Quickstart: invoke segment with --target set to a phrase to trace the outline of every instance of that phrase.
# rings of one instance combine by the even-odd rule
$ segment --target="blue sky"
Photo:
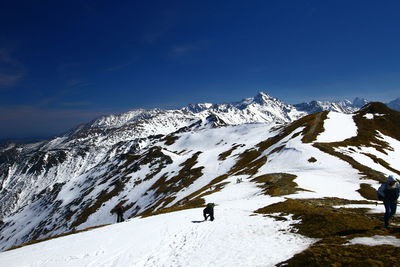
[[[400,1],[344,1],[338,0],[316,1],[285,0],[265,1],[130,1],[16,1],[3,2],[0,13],[0,138],[46,137],[62,133],[79,123],[86,122],[102,114],[117,113],[136,108],[173,108],[199,102],[229,102],[252,96],[262,90],[289,103],[297,103],[314,99],[323,100],[351,99],[359,95],[371,100],[390,101],[400,96]]]

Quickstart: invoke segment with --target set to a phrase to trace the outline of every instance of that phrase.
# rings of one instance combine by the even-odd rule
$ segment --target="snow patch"
[[[334,206],[334,208],[343,208],[356,209],[358,208],[367,209],[369,210],[368,213],[384,213],[385,211],[384,205],[380,202],[378,204],[378,201],[375,205],[373,204],[351,204]],[[398,215],[393,215],[396,216]]]
[[[353,245],[358,244],[372,246],[385,245],[389,245],[393,246],[400,247],[400,239],[397,238],[392,236],[386,236],[374,235],[376,236],[368,237],[356,237],[349,241],[348,245]]]
[[[365,117],[367,119],[373,119],[374,117],[374,115],[370,113],[365,114],[363,117]]]
[[[374,119],[375,116],[384,116],[384,114],[376,114],[368,113],[363,116],[363,117],[367,119]]]
[[[352,137],[357,136],[357,127],[353,119],[353,115],[345,114],[334,112],[329,112],[327,118],[324,122],[324,126],[325,131],[318,135],[316,142],[340,142]]]

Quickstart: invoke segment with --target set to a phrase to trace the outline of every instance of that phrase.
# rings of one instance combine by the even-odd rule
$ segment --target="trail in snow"
[[[252,183],[245,181],[239,184],[233,183],[236,178],[232,176],[230,184],[220,192],[207,196],[207,202],[216,202],[215,213],[216,220],[212,222],[192,223],[202,220],[202,209],[194,209],[171,213],[140,219],[136,219],[83,233],[64,237],[6,252],[0,253],[0,266],[101,266],[105,267],[110,266],[238,266],[272,266],[291,257],[295,254],[307,248],[314,240],[288,231],[296,221],[289,219],[285,221],[276,221],[271,218],[253,214],[254,210],[281,200],[281,198],[272,198],[262,195],[258,195],[259,189]]]

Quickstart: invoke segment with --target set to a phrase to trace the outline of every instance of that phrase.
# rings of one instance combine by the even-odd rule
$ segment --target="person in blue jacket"
[[[399,182],[391,175],[387,177],[387,182],[384,183],[379,187],[378,192],[378,198],[383,201],[385,208],[384,223],[384,227],[387,228],[389,227],[389,221],[392,216],[396,213],[397,203],[397,199],[399,198],[400,186]]]

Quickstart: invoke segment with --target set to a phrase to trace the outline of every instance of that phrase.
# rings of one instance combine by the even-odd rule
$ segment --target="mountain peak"
[[[254,102],[261,104],[265,104],[267,101],[275,99],[273,98],[269,95],[263,92],[259,92],[254,98]]]
[[[379,102],[369,102],[369,103],[359,110],[359,112],[364,114],[368,113],[377,114],[385,114],[389,113],[389,109],[388,106],[383,103]]]

